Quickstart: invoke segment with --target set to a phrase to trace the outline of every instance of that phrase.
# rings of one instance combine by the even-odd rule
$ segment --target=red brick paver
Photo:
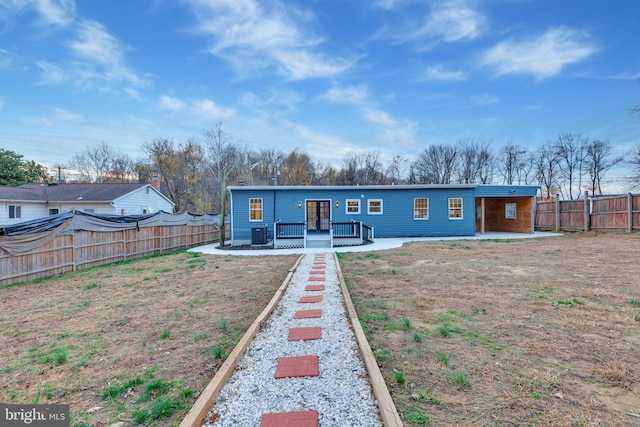
[[[323,275],[325,274],[325,270],[323,269],[313,269],[310,271],[310,275]]]
[[[319,291],[323,291],[325,290],[325,286],[323,285],[309,285],[305,286],[305,291],[313,291],[311,292]]]
[[[320,318],[322,314],[322,310],[320,309],[313,309],[309,310],[300,310],[296,311],[294,315],[294,319],[318,318]]]
[[[319,376],[319,357],[316,355],[311,355],[307,356],[279,357],[275,375],[276,379],[286,378],[315,376]]]
[[[289,330],[288,341],[311,340],[316,340],[322,338],[322,332],[320,326],[316,326],[312,327],[308,327],[290,328]]]
[[[308,278],[308,281],[325,281],[325,277],[323,276],[312,276]]]
[[[319,415],[317,410],[309,410],[307,411],[275,413],[268,413],[264,414],[261,420],[260,427],[318,427],[319,423]]]
[[[323,296],[321,295],[317,296],[304,296],[300,298],[299,303],[317,303],[322,301],[323,300]]]

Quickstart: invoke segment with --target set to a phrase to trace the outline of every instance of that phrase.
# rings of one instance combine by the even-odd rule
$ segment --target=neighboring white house
[[[129,183],[112,183],[90,184],[73,183],[69,184],[28,184],[16,187],[0,186],[0,225],[6,225],[18,223],[74,210],[79,210],[90,213],[120,215],[137,215],[154,213],[162,210],[172,214],[175,204],[151,184]]]

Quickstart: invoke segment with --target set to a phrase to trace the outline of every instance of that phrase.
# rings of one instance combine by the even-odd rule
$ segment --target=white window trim
[[[452,198],[448,198],[448,214],[449,212],[448,219],[451,220],[463,220],[464,212],[463,205],[464,207],[464,201],[462,197],[450,197]],[[451,200],[453,200],[454,199],[459,199],[461,203],[460,204],[460,217],[452,217],[451,214]]]
[[[367,202],[367,211],[369,215],[382,215],[383,213],[383,199],[368,199]],[[371,212],[371,202],[379,202],[380,204],[380,212]]]
[[[263,222],[264,214],[264,203],[262,198],[249,197],[249,208],[248,212],[249,214],[249,222]],[[251,205],[251,201],[254,200],[260,200],[260,208],[261,218],[259,219],[251,219],[252,215],[251,214],[253,210],[257,211],[259,209],[254,209],[252,210]]]
[[[505,206],[505,218],[508,219],[517,219],[517,204],[515,203],[506,203]],[[510,215],[510,208],[512,208],[512,215]]]
[[[9,219],[18,219],[22,218],[22,206],[20,205],[8,205],[8,208],[7,208],[9,216]],[[14,216],[11,216],[11,207],[13,207]]]
[[[422,221],[430,219],[429,218],[429,207],[430,203],[429,198],[425,197],[418,197],[414,198],[414,215],[413,219],[418,221]],[[426,216],[421,218],[417,218],[416,215],[416,210],[417,212],[416,205],[416,200],[418,200],[418,199],[427,201],[426,214]]]
[[[360,214],[361,206],[361,204],[360,199],[346,199],[345,202],[345,214],[350,215],[355,215]],[[349,209],[349,202],[356,202],[357,204],[357,212],[350,212]]]

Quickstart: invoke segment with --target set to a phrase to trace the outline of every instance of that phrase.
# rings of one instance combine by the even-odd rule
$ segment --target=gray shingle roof
[[[17,201],[19,200],[28,201],[61,202],[76,201],[81,200],[87,202],[104,202],[111,201],[147,185],[139,183],[103,183],[99,184],[85,183],[72,183],[68,184],[49,185],[43,184],[28,184],[17,187],[0,186],[0,200],[6,200]]]

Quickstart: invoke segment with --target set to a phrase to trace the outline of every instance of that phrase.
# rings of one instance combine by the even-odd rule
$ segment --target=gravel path
[[[305,285],[321,283],[308,281],[315,255],[306,254],[300,263],[279,304],[250,345],[238,364],[239,369],[235,371],[220,393],[209,414],[218,416],[214,423],[206,422],[203,426],[259,426],[263,414],[267,413],[312,410],[319,411],[319,426],[381,426],[377,403],[373,396],[352,330],[348,322],[339,285],[334,258],[330,253],[326,255],[324,292],[305,292]],[[320,375],[316,377],[274,379],[278,357],[318,355]],[[321,326],[322,338],[318,340],[288,342],[289,327]],[[322,317],[317,319],[294,319],[295,311],[308,309],[322,309]],[[298,302],[301,296],[322,295],[324,300],[318,303],[302,304]]]

